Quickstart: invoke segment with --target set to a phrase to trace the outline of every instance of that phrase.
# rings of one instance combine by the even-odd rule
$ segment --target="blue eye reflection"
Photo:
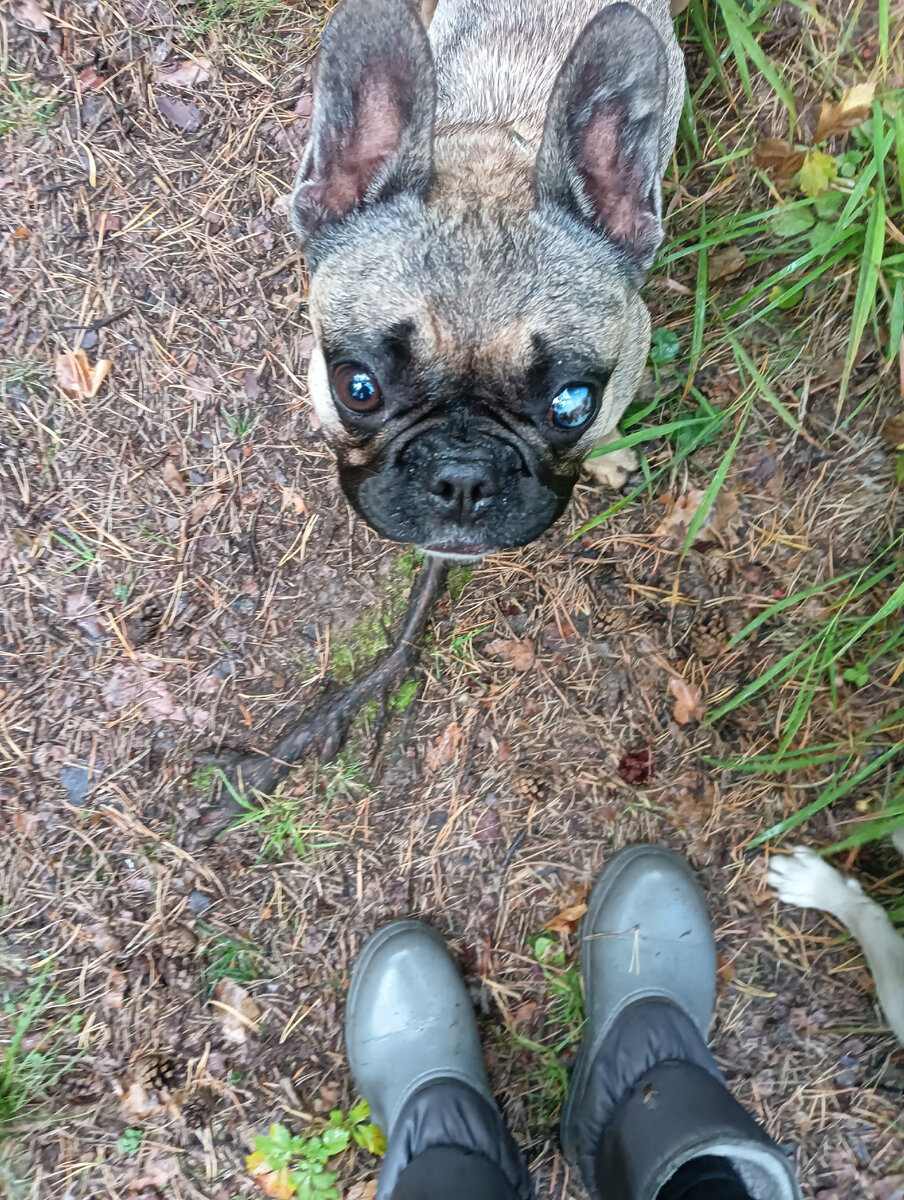
[[[354,374],[348,382],[347,387],[349,396],[356,405],[366,406],[372,401],[377,389],[374,381],[370,374],[362,371]]]
[[[571,384],[558,393],[553,400],[550,409],[552,423],[562,429],[574,430],[587,423],[594,414],[596,406],[594,396],[590,388],[583,384]]]

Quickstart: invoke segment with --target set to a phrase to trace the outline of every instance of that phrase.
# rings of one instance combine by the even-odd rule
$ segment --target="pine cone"
[[[715,587],[723,587],[730,579],[732,571],[731,559],[721,549],[712,549],[702,557],[703,570],[709,582]]]
[[[711,661],[719,657],[724,651],[730,639],[724,616],[720,608],[706,608],[700,610],[690,630],[690,643],[692,651],[703,661]]]
[[[131,1066],[134,1080],[146,1089],[161,1091],[170,1090],[177,1086],[184,1080],[185,1074],[184,1064],[163,1054],[152,1052],[148,1052],[138,1056]]]
[[[550,793],[550,779],[530,764],[519,764],[514,773],[510,785],[510,790],[515,797],[529,803],[542,802],[546,800]]]

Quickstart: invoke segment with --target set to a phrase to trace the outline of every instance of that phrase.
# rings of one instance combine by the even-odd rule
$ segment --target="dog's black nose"
[[[442,458],[427,473],[425,485],[435,508],[443,517],[465,525],[487,507],[500,490],[500,475],[491,462],[471,457]]]

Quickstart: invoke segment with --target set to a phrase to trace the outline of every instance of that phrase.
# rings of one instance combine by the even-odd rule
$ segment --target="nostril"
[[[456,499],[456,495],[457,489],[453,483],[445,479],[440,479],[434,489],[434,492],[443,503],[450,504]]]

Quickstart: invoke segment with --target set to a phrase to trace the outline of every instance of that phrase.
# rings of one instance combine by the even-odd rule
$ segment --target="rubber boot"
[[[745,1195],[754,1200],[799,1200],[800,1192],[792,1168],[780,1150],[731,1095],[706,1045],[715,996],[716,958],[713,935],[704,897],[688,865],[664,846],[633,846],[612,858],[592,890],[580,932],[586,1023],[562,1119],[562,1140],[567,1157],[579,1169],[593,1200],[653,1200],[663,1190],[681,1193],[681,1177],[697,1173],[692,1160],[704,1158],[726,1174],[725,1195]]]
[[[366,942],[355,965],[347,999],[346,1036],[349,1065],[357,1088],[369,1103],[374,1122],[386,1133],[388,1145],[378,1184],[377,1200],[411,1200],[415,1197],[459,1196],[466,1180],[468,1195],[481,1200],[533,1200],[532,1184],[519,1150],[503,1122],[490,1091],[472,1005],[460,975],[439,934],[418,921],[398,921],[378,931]]]

